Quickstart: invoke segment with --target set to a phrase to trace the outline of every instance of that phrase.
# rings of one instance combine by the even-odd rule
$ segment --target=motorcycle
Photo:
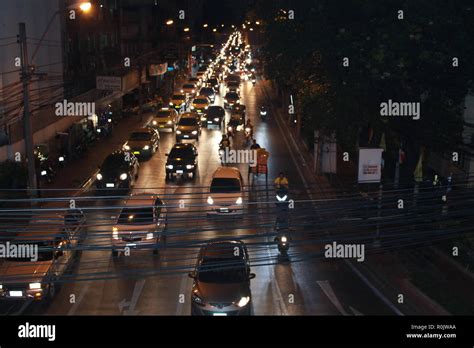
[[[113,126],[113,122],[111,118],[109,117],[105,117],[104,115],[99,121],[98,126],[96,131],[97,131],[99,137],[105,136],[109,136],[112,134]]]
[[[287,256],[288,251],[290,246],[290,239],[287,235],[286,233],[279,233],[279,234],[276,238],[275,236],[275,241],[278,243],[277,246],[280,253],[281,254],[285,256]]]
[[[260,109],[260,116],[262,120],[266,120],[267,118],[268,111],[267,110],[263,105]]]

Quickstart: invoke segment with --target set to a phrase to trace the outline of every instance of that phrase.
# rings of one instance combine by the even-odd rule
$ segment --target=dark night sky
[[[243,19],[247,10],[248,6],[247,1],[231,0],[204,0],[204,5],[203,18],[204,22],[211,24],[236,24],[240,23]]]

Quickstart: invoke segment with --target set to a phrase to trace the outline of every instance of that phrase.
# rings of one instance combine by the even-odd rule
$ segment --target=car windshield
[[[197,120],[194,118],[191,117],[187,118],[181,118],[180,122],[179,120],[179,125],[184,126],[196,126],[197,124]]]
[[[192,84],[187,84],[183,85],[183,88],[186,89],[193,89],[194,87],[194,85]]]
[[[175,100],[185,100],[185,96],[183,95],[173,95],[172,99]]]
[[[229,93],[226,95],[226,99],[238,99],[238,94],[236,93]]]
[[[159,118],[165,118],[170,117],[170,112],[168,111],[165,110],[157,112],[156,117]]]
[[[153,215],[153,207],[141,207],[137,208],[133,207],[134,208],[124,208],[121,213],[118,219],[118,223],[121,224],[135,225],[136,224],[151,224],[154,222]]]
[[[211,88],[203,88],[202,90],[201,88],[201,93],[205,95],[213,95],[214,93],[213,89]]]
[[[238,87],[239,85],[239,83],[237,82],[231,81],[227,83],[228,87]]]
[[[190,148],[173,148],[170,153],[168,157],[174,159],[179,158],[189,158],[194,157],[194,154],[192,149]]]
[[[206,99],[200,98],[199,99],[195,99],[194,102],[196,104],[206,104],[208,103]]]
[[[233,259],[215,258],[207,258],[203,260],[198,269],[198,280],[202,282],[215,283],[239,283],[245,281],[245,264],[242,260],[237,258]]]
[[[129,140],[133,140],[146,141],[151,139],[151,134],[148,132],[133,132],[130,136]]]
[[[240,192],[241,190],[240,183],[238,179],[232,178],[214,178],[212,181],[210,189],[211,194],[212,193],[231,193]]]
[[[31,262],[35,258],[37,252],[37,262],[44,261],[48,261],[53,259],[53,244],[50,242],[23,242],[21,243],[16,243],[17,249],[20,257],[14,257],[6,258],[6,260],[13,262]]]
[[[103,171],[104,170],[111,170],[125,168],[127,167],[127,163],[125,160],[125,154],[116,154],[108,156],[104,162],[102,166]]]
[[[215,116],[220,116],[224,115],[225,112],[220,108],[222,107],[216,106],[210,106],[207,112],[208,115]]]

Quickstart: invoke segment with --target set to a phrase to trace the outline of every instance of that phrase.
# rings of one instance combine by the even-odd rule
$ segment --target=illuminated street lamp
[[[166,21],[166,25],[171,25],[175,22],[174,21],[170,19]]]
[[[215,32],[218,30],[215,28],[214,27],[212,31]]]
[[[83,2],[79,4],[79,8],[84,12],[88,12],[92,7],[92,4],[89,2]]]
[[[188,32],[191,30],[189,29],[191,28],[187,27],[183,29],[184,32]]]
[[[253,28],[248,29],[251,31],[253,31]]]
[[[203,28],[207,28],[208,26],[207,22],[206,24],[203,25]]]
[[[256,25],[260,25],[260,22],[258,21],[255,22]]]

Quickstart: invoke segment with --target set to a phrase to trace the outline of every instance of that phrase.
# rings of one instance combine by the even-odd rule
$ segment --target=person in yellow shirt
[[[280,172],[278,177],[274,180],[274,182],[276,189],[283,189],[288,190],[288,180],[283,172]]]

